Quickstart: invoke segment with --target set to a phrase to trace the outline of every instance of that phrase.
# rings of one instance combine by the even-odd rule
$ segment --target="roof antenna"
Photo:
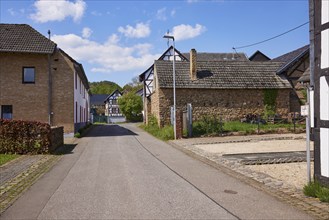
[[[49,29],[47,33],[48,33],[48,37],[50,41],[51,38],[51,31]]]
[[[169,49],[169,37],[167,40],[167,46]],[[170,31],[169,33],[169,29],[168,28],[166,35],[169,35]]]
[[[237,51],[235,47],[232,47],[233,51],[237,54],[237,57],[240,57],[240,55]],[[234,58],[234,52],[233,54],[233,60]]]

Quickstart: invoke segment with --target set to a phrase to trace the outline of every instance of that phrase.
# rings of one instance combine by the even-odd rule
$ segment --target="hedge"
[[[51,129],[49,124],[45,123],[30,121],[12,120],[8,120],[0,119],[0,154],[9,154],[7,153],[16,154],[39,154],[48,153],[51,145]]]

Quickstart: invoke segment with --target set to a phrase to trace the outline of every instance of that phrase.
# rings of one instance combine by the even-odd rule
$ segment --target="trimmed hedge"
[[[12,120],[8,120],[0,119],[0,153],[7,154],[9,153],[14,154],[39,154],[48,153],[51,146],[51,129],[49,124],[40,122],[30,121]]]

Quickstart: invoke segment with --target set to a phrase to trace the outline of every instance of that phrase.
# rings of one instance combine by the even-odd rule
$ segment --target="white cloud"
[[[91,35],[93,31],[91,29],[87,27],[85,27],[84,29],[83,27],[82,34],[83,38],[89,38]]]
[[[102,16],[102,13],[101,12],[93,11],[90,13],[95,16]]]
[[[176,10],[174,8],[171,12],[171,16],[174,17],[176,13]]]
[[[7,10],[11,16],[15,16],[16,14],[16,13],[13,8],[10,8]]]
[[[199,1],[200,0],[187,0],[188,3],[195,3]]]
[[[35,13],[30,15],[30,18],[37,22],[42,23],[44,23],[50,21],[61,21],[65,19],[67,17],[72,17],[75,22],[79,21],[82,17],[85,11],[86,7],[86,3],[82,0],[76,0],[75,2],[71,2],[67,0],[48,1],[46,0],[39,0],[34,3],[34,6],[36,10],[36,12]]]
[[[163,21],[167,20],[166,12],[166,8],[164,8],[166,7],[162,8],[158,10],[157,9],[156,17],[158,20],[162,20]]]
[[[131,38],[143,38],[149,36],[151,32],[149,25],[150,24],[138,23],[137,22],[136,27],[133,27],[129,25],[126,25],[126,27],[120,27],[119,26],[118,31],[126,36],[126,37]]]
[[[119,45],[119,40],[116,34],[111,35],[106,42],[100,43],[83,38],[74,34],[70,34],[66,35],[53,35],[52,40],[58,44],[58,46],[79,62],[84,63],[88,63],[92,65],[91,70],[93,72],[98,72],[107,73],[125,71],[142,71],[149,67],[160,55],[158,54],[155,55],[151,53],[152,45],[148,44],[138,44],[128,47]]]
[[[195,27],[188,25],[182,24],[174,27],[172,32],[171,35],[173,35],[177,41],[182,40],[184,40],[194,38],[200,35],[204,32],[206,31],[206,27],[199,24],[196,24]]]

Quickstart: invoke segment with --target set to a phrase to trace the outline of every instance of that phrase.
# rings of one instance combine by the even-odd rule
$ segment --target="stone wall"
[[[64,145],[64,129],[61,125],[61,127],[51,127],[51,148],[49,149],[51,153],[52,152],[56,150],[56,149]]]
[[[247,114],[262,114],[264,109],[263,98],[264,94],[263,90],[250,89],[240,90],[234,89],[230,90],[200,89],[176,89],[176,103],[177,109],[185,109],[187,103],[192,103],[193,111],[193,121],[199,120],[204,116],[211,115],[222,116],[224,120],[238,120]],[[151,113],[157,117],[160,127],[170,123],[170,106],[172,106],[172,102],[173,94],[172,89],[162,89],[155,91],[151,98],[152,102]],[[279,89],[276,101],[276,112],[284,116],[288,114],[289,110],[289,95],[290,89]]]

